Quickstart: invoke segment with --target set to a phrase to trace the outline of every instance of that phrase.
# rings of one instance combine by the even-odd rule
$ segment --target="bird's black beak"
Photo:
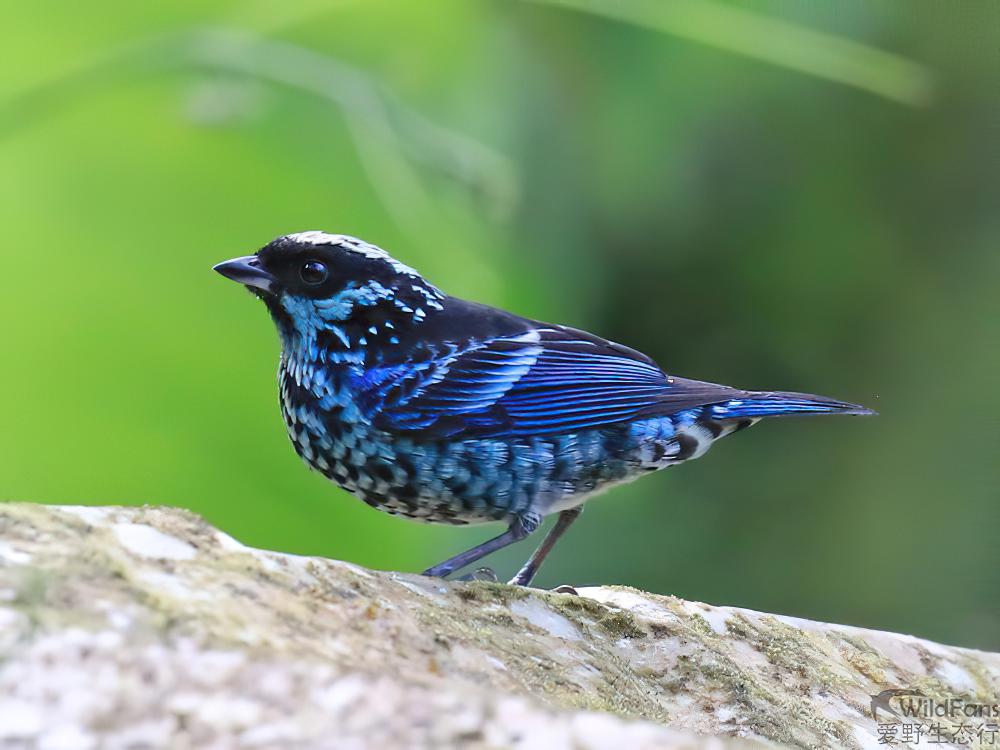
[[[276,278],[260,266],[259,259],[254,255],[235,258],[222,262],[212,268],[225,277],[249,287],[271,293],[276,293]]]

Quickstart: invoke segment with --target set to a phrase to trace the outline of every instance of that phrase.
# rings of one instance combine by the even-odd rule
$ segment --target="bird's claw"
[[[494,583],[500,582],[494,570],[488,567],[480,567],[473,571],[460,577],[455,580],[462,581],[482,581]]]
[[[552,593],[569,594],[567,595],[579,596],[579,592],[573,586],[564,584],[556,587],[552,589]]]

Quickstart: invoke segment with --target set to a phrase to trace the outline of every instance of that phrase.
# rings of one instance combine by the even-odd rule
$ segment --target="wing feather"
[[[358,383],[364,405],[377,428],[424,438],[482,438],[564,433],[681,411],[688,408],[738,398],[743,392],[722,385],[669,377],[644,355],[571,328],[535,328],[523,334],[470,343],[443,356],[411,365],[406,363],[370,370]]]

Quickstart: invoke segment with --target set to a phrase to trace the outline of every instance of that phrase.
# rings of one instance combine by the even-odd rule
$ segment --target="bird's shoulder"
[[[402,360],[416,351],[451,356],[471,346],[479,347],[494,341],[501,342],[530,334],[533,342],[544,348],[560,348],[570,353],[577,351],[587,354],[600,353],[642,363],[660,369],[655,361],[644,353],[587,331],[566,325],[546,322],[526,317],[492,306],[455,297],[448,297],[441,301],[443,309],[400,337],[400,344],[390,359]]]
[[[569,432],[650,417],[715,400],[728,388],[668,377],[651,358],[637,351],[582,330],[521,317],[493,307],[454,299],[444,303],[442,310],[414,329],[413,341],[402,347],[396,360],[384,360],[359,375],[354,382],[361,407],[376,426],[387,431],[429,438],[515,437]]]

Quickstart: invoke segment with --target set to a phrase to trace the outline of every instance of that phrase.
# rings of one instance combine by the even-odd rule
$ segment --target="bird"
[[[581,513],[585,501],[614,486],[702,456],[716,441],[770,417],[821,414],[868,415],[876,413],[861,405],[807,393],[745,390],[668,374],[643,353],[585,331],[535,320],[445,293],[379,247],[352,236],[313,230],[281,235],[254,253],[215,264],[214,269],[263,301],[277,329],[281,345],[278,379],[281,415],[295,451],[307,465],[375,509],[423,522],[459,525],[502,522],[506,531],[423,571],[427,576],[446,577],[535,532],[547,516],[556,515],[555,524],[509,583],[528,587],[552,548]]]

